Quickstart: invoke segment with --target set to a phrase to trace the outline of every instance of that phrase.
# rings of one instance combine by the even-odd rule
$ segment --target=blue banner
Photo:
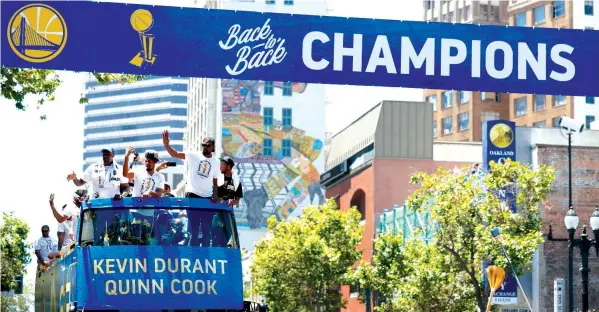
[[[78,258],[77,275],[77,305],[90,309],[180,310],[215,309],[243,309],[243,288],[240,250],[236,249],[158,246],[94,246],[81,249],[82,257]]]
[[[3,22],[1,60],[2,66],[174,76],[271,80],[334,84],[368,85],[401,87],[566,95],[599,96],[599,31],[416,22],[280,14],[125,4],[85,1],[68,2],[54,1],[32,3],[28,1],[2,1],[1,14]]]

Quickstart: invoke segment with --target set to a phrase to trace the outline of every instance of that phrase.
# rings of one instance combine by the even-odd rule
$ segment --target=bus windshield
[[[145,208],[135,209],[117,208],[115,209],[89,209],[85,211],[82,223],[80,241],[81,246],[140,245],[189,246],[239,248],[232,215],[229,211],[221,210],[199,209],[183,209]]]

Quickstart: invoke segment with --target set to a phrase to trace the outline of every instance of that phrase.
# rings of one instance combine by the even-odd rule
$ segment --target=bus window
[[[239,248],[235,232],[233,216],[230,212],[222,210],[196,209],[163,209],[159,208],[141,209],[90,209],[84,212],[81,237],[81,246],[140,245],[189,246]]]

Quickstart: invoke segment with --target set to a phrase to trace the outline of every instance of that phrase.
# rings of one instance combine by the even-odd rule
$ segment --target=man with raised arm
[[[94,192],[93,198],[110,198],[119,199],[121,192],[129,189],[128,181],[122,176],[122,170],[121,166],[114,162],[114,150],[105,148],[101,150],[103,161],[91,165],[85,170],[83,178],[78,178],[74,172],[67,176],[68,181],[73,181],[76,186],[81,186],[87,183],[91,182]]]
[[[129,147],[126,152],[123,169],[123,176],[134,180],[134,185],[132,195],[134,197],[161,197],[164,189],[164,184],[165,180],[163,175],[156,171],[156,165],[159,161],[158,153],[153,150],[147,150],[145,153],[145,159],[144,160],[145,168],[136,170],[130,170],[129,161],[129,157],[134,151],[134,147]]]
[[[202,145],[203,149],[201,153],[189,151],[185,152],[179,152],[173,149],[170,145],[169,133],[166,129],[163,133],[163,142],[166,149],[172,157],[186,160],[187,164],[186,171],[186,178],[187,182],[185,191],[186,197],[193,198],[211,198],[213,202],[216,202],[218,197],[218,189],[217,180],[220,174],[220,162],[213,154],[215,147],[215,143],[214,139],[208,137],[204,138]]]

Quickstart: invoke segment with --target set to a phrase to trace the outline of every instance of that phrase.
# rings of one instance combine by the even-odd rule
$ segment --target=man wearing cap
[[[81,186],[89,182],[91,182],[95,193],[93,198],[120,198],[121,189],[128,190],[128,181],[122,176],[122,167],[113,161],[114,157],[114,149],[101,149],[103,161],[91,165],[86,169],[82,178],[78,178],[74,172],[67,176],[68,181],[73,181],[76,186]]]
[[[195,198],[211,198],[213,202],[217,202],[218,190],[217,180],[220,174],[218,169],[219,161],[212,154],[215,148],[215,142],[213,138],[208,137],[204,138],[202,145],[203,149],[201,153],[193,151],[181,152],[176,151],[170,146],[170,142],[168,130],[163,131],[163,142],[166,149],[172,157],[186,160],[187,164],[186,169],[186,178],[187,182],[185,191],[186,197]]]
[[[131,171],[129,167],[129,157],[134,151],[134,147],[129,147],[125,155],[123,170],[123,176],[134,179],[134,185],[132,195],[134,197],[161,197],[164,189],[165,180],[163,175],[156,171],[156,165],[159,161],[159,157],[157,152],[153,150],[147,150],[144,154],[144,162],[145,168]]]
[[[220,170],[222,174],[218,180],[218,195],[221,199],[226,200],[229,207],[236,206],[238,205],[239,201],[243,196],[243,189],[238,176],[233,170],[235,164],[232,158],[225,156],[220,159]]]

